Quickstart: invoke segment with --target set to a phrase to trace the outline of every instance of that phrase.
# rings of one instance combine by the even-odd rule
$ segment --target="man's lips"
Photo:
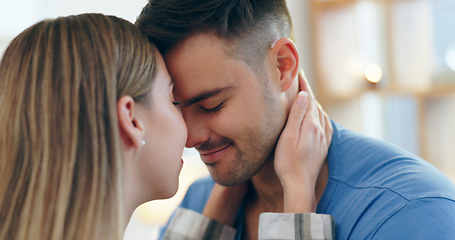
[[[207,151],[199,151],[201,158],[202,161],[207,164],[215,163],[219,157],[221,155],[233,144],[229,144],[225,146],[220,148],[214,149]]]
[[[225,146],[220,148],[214,149],[207,151],[202,151],[198,150],[201,156],[202,155],[210,155],[223,150],[230,146],[232,144],[229,144]]]

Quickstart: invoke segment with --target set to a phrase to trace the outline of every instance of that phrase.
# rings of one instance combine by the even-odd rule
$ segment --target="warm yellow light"
[[[365,69],[365,76],[367,80],[373,83],[378,83],[382,78],[382,71],[380,67],[376,64],[372,63],[368,65],[367,65]]]

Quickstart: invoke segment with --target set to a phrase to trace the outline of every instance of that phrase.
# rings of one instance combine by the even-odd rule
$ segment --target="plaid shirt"
[[[334,227],[334,220],[332,216],[328,215],[312,213],[262,213],[259,218],[258,239],[277,240],[292,240],[296,239],[305,240],[328,240],[335,239]],[[211,240],[215,239],[224,240],[234,240],[236,235],[236,230],[229,226],[208,218],[192,210],[178,208],[165,233],[163,239],[168,240]]]

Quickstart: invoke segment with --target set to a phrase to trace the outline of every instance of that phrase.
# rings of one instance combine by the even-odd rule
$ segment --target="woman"
[[[186,126],[177,108],[173,105],[172,82],[160,55],[146,37],[132,24],[116,17],[97,14],[84,14],[42,21],[25,30],[14,39],[3,55],[0,65],[0,165],[0,239],[121,239],[125,227],[135,208],[144,202],[173,196],[178,188],[178,177],[182,164],[181,157],[186,140]],[[321,152],[327,151],[326,146],[321,146]],[[321,114],[321,124],[326,120]],[[305,107],[301,104],[300,111]]]
[[[0,239],[121,239],[123,230],[134,209],[141,203],[154,199],[171,197],[177,190],[182,153],[186,139],[186,127],[180,114],[172,104],[172,84],[162,61],[153,46],[135,26],[128,22],[115,17],[92,14],[87,14],[43,21],[27,29],[14,39],[4,54],[0,67],[0,100],[2,108],[0,134],[1,179],[0,192]]]

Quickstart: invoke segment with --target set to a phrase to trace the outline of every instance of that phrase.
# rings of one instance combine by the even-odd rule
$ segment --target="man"
[[[171,75],[175,80],[175,96],[188,127],[187,147],[196,147],[209,170],[212,178],[198,181],[190,187],[181,207],[201,212],[204,208],[215,183],[229,187],[251,182],[248,192],[238,211],[234,226],[238,229],[237,238],[257,239],[257,223],[259,214],[263,212],[283,212],[284,206],[283,192],[290,191],[280,183],[279,171],[274,164],[274,148],[286,119],[287,109],[299,90],[296,78],[298,70],[299,54],[292,40],[292,26],[285,0],[151,0],[139,17],[137,25],[149,35],[163,55]],[[306,186],[291,190],[311,192],[317,203],[317,212],[332,215],[336,220],[337,239],[451,239],[455,234],[455,186],[437,170],[423,160],[392,145],[355,134],[333,123],[333,136],[327,159],[320,169],[314,188]],[[311,203],[303,199],[304,204]]]

